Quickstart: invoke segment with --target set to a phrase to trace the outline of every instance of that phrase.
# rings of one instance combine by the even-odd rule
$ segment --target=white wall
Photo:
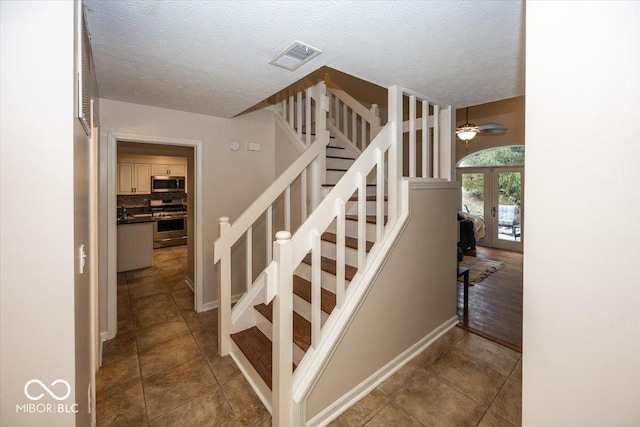
[[[527,153],[526,166],[527,224],[528,233],[524,254],[523,426],[623,426],[640,425],[640,331],[640,277],[636,266],[640,236],[640,88],[640,2],[535,2],[527,2],[526,130]]]
[[[108,133],[113,132],[152,136],[199,140],[203,141],[203,180],[202,184],[203,195],[204,253],[202,257],[204,269],[204,304],[217,300],[216,276],[213,261],[213,244],[219,235],[218,221],[221,216],[229,216],[232,223],[274,179],[274,120],[272,111],[262,110],[232,119],[227,119],[110,100],[100,99],[101,140],[100,167],[104,169],[107,165],[106,141]],[[233,294],[240,293],[244,286],[244,274],[234,274]],[[246,142],[260,142],[262,150],[258,152],[246,150]],[[233,153],[229,148],[229,142],[234,139],[241,143],[241,150]],[[101,188],[105,191],[101,196],[106,198],[106,178],[101,174]],[[244,264],[238,262],[236,267],[242,273]],[[104,222],[101,226],[101,232],[106,233]],[[101,295],[106,302],[106,289]],[[101,330],[105,331],[106,325],[101,325]]]
[[[23,388],[28,380],[38,379],[48,386],[57,379],[68,380],[73,392],[63,403],[72,404],[80,393],[86,396],[86,390],[75,390],[74,295],[74,123],[74,24],[74,2],[24,2],[2,1],[0,5],[0,111],[0,226],[1,232],[0,255],[0,426],[75,426],[75,414],[46,413],[42,414],[16,414],[16,404],[32,403],[24,395]],[[37,403],[58,404],[48,394]],[[33,395],[43,392],[34,384]],[[65,392],[63,387],[55,392]]]

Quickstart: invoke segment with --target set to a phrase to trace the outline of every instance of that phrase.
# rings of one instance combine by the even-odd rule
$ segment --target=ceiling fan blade
[[[507,129],[508,128],[496,128],[492,129],[480,129],[479,133],[482,134],[491,134],[493,135],[502,134],[506,133]]]
[[[491,122],[493,123],[488,123],[480,125],[478,127],[480,130],[498,128],[503,128],[503,126],[501,123]]]

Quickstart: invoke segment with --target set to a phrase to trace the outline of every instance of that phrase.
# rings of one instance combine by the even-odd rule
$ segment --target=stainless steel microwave
[[[152,188],[152,192],[185,192],[185,176],[152,176],[151,179]]]

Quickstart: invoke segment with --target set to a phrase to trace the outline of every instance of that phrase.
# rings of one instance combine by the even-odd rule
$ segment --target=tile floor
[[[97,426],[271,426],[271,418],[230,357],[217,356],[217,314],[215,310],[199,314],[193,311],[193,295],[185,282],[186,246],[155,250],[154,267],[118,274],[118,337],[104,344],[103,365],[97,375]],[[521,354],[455,327],[333,422],[332,426],[519,426],[521,422]]]

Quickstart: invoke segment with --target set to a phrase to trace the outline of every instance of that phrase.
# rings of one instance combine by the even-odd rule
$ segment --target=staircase
[[[222,356],[230,353],[265,405],[272,413],[274,426],[302,425],[307,423],[302,406],[311,386],[337,343],[339,334],[347,326],[373,277],[382,264],[407,217],[400,190],[403,170],[408,177],[438,178],[441,148],[439,125],[447,120],[450,134],[451,108],[441,121],[440,107],[424,97],[395,86],[389,90],[389,122],[381,128],[377,106],[367,109],[328,79],[282,99],[274,119],[286,132],[289,138],[305,150],[300,156],[232,225],[226,217],[220,219],[220,238],[215,242],[214,257],[218,271],[219,349]],[[232,251],[240,252],[243,245],[245,266],[233,269],[235,277],[244,277],[245,292],[231,311]],[[292,231],[292,198],[299,203],[300,226]],[[264,268],[254,272],[254,266],[260,263],[253,257],[258,248],[264,247]],[[402,149],[403,133],[409,132],[409,152],[405,159]],[[403,122],[403,102],[409,99],[409,121]],[[279,218],[285,229],[274,234],[273,225]],[[263,228],[266,234],[257,237],[253,231]],[[416,106],[427,113],[417,117]]]

